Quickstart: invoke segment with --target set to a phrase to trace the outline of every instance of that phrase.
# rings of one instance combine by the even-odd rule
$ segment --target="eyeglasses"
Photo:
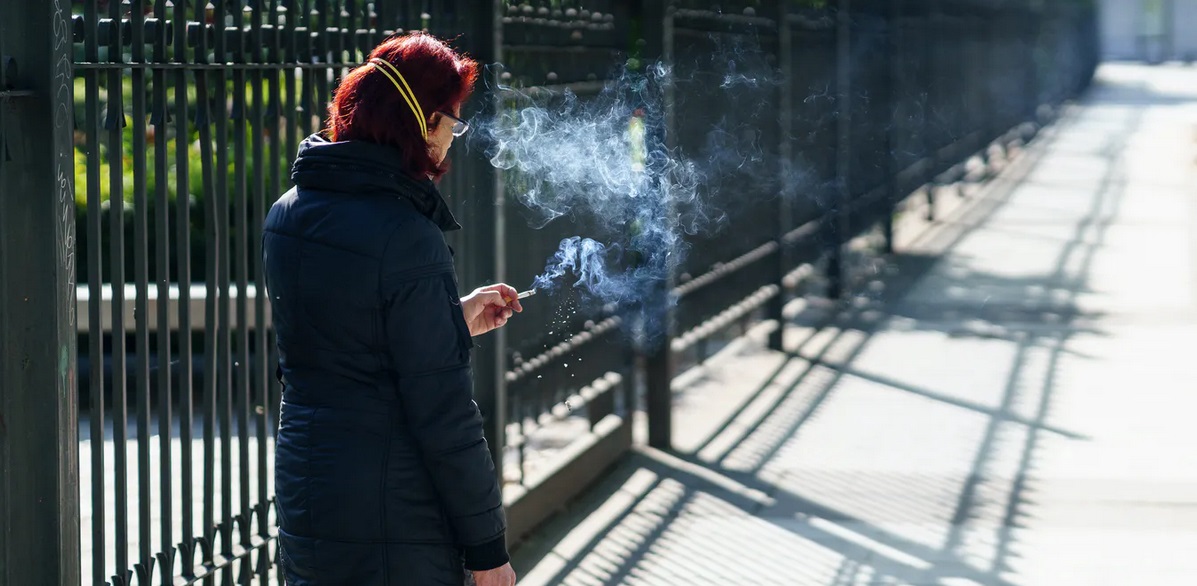
[[[469,124],[465,121],[454,115],[444,112],[440,112],[438,113],[450,119],[454,122],[452,129],[452,133],[454,137],[459,137],[466,133],[469,129]]]

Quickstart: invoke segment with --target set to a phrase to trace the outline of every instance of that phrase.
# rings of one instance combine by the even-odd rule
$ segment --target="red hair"
[[[355,69],[343,78],[328,108],[327,133],[332,141],[356,140],[392,146],[402,151],[404,167],[415,177],[439,179],[448,169],[447,162],[437,163],[429,152],[428,143],[423,137],[415,115],[398,90],[384,74],[368,63],[369,59],[383,59],[395,66],[409,85],[426,117],[425,123],[431,132],[433,116],[438,112],[455,113],[472,91],[479,69],[477,62],[456,52],[441,40],[421,31],[386,39],[370,53],[366,64]]]

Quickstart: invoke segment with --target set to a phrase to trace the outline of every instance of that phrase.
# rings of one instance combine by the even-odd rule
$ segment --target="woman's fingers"
[[[513,288],[504,284],[496,284],[476,289],[470,297],[476,309],[466,315],[476,315],[485,314],[482,319],[487,323],[486,330],[504,326],[515,313],[522,311],[522,307],[516,297],[519,293]]]
[[[518,290],[506,284],[501,283],[486,287],[488,289],[500,292],[509,307],[510,307],[516,312],[522,312],[522,305],[518,299]]]
[[[506,300],[500,292],[492,290],[480,291],[478,294],[479,301],[485,306],[493,306],[506,307],[508,304]]]
[[[522,311],[522,307],[518,298],[518,290],[506,284],[500,284],[504,289],[504,295],[510,298],[509,306],[516,311]]]

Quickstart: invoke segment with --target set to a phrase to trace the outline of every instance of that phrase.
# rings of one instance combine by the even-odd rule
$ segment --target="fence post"
[[[832,3],[836,20],[836,97],[837,115],[836,120],[835,189],[832,195],[833,201],[831,216],[828,220],[829,243],[828,280],[828,296],[836,300],[843,295],[844,283],[843,250],[845,238],[849,232],[851,197],[849,185],[851,152],[851,41],[850,0],[836,0]]]
[[[72,41],[69,3],[0,0],[0,12],[6,16],[0,24],[0,110],[0,349],[0,479],[0,582],[4,584],[48,585],[80,584],[78,445],[77,413],[74,242],[75,232]]]
[[[925,174],[923,182],[925,191],[927,208],[925,218],[927,222],[935,221],[935,190],[938,171],[938,156],[939,146],[931,135],[931,104],[935,96],[934,91],[937,85],[933,40],[940,37],[940,32],[935,28],[939,22],[938,0],[928,0],[930,6],[925,16],[926,21],[920,33],[920,57],[923,63],[923,84],[925,95],[922,104],[922,136]]]
[[[1024,114],[1026,120],[1033,123],[1034,127],[1033,131],[1037,132],[1039,124],[1039,107],[1042,99],[1040,81],[1040,75],[1038,70],[1040,50],[1042,21],[1046,12],[1042,3],[1038,0],[1028,0],[1026,7],[1027,12],[1026,25],[1024,29],[1026,36],[1022,44],[1027,49],[1027,63],[1023,66],[1026,77],[1024,91],[1028,101],[1024,106],[1026,110]]]
[[[465,254],[470,255],[468,281],[473,286],[485,280],[500,282],[506,279],[506,213],[502,175],[487,162],[484,154],[473,151],[462,166],[469,174],[469,232]],[[507,385],[506,378],[507,330],[501,327],[481,340],[473,358],[475,377],[475,397],[484,418],[484,431],[501,486],[503,481],[503,456],[507,418]],[[455,10],[465,18],[463,45],[470,55],[482,65],[481,79],[467,115],[485,117],[498,111],[501,99],[497,91],[499,70],[491,65],[501,60],[502,36],[502,16],[505,12],[505,3],[500,0],[492,0],[490,10],[477,10],[476,0],[461,0]]]
[[[1000,79],[1000,73],[1002,69],[1000,61],[1001,56],[998,51],[1000,35],[1000,28],[1004,14],[1001,7],[990,7],[988,14],[989,18],[982,23],[985,30],[985,45],[983,51],[986,72],[985,77],[986,86],[985,90],[987,121],[984,157],[987,178],[991,170],[992,147],[1004,131],[1002,125],[1004,121],[1000,115],[1002,110],[1000,100],[994,88],[995,84],[995,78]]]
[[[885,167],[885,190],[884,199],[886,211],[882,221],[885,254],[892,254],[894,250],[894,214],[899,192],[897,173],[895,135],[898,123],[898,104],[901,99],[897,91],[897,81],[901,74],[899,56],[901,52],[900,21],[904,5],[904,0],[893,0],[886,5],[884,10],[886,41],[886,64],[884,82],[885,94],[882,99],[888,107],[888,123],[885,132],[885,155],[883,163]]]
[[[654,287],[645,303],[644,311],[649,318],[661,320],[660,335],[649,335],[641,351],[644,355],[645,406],[648,419],[648,444],[653,447],[666,450],[672,447],[672,392],[671,387],[674,371],[671,343],[674,332],[674,312],[672,294],[675,277],[671,268],[667,268],[668,273]],[[641,19],[639,43],[642,47],[642,61],[646,67],[654,61],[672,63],[672,17],[668,10],[669,0],[642,0],[634,5]],[[648,114],[650,132],[656,134],[648,139],[669,148],[672,140],[672,98],[670,81],[665,79],[661,81],[661,111]]]
[[[995,89],[1002,71],[998,49],[1000,28],[1003,16],[1001,7],[988,7],[986,19],[981,23],[984,31],[985,44],[982,50],[982,61],[986,70],[983,78],[985,85],[984,94],[988,116],[983,115],[985,127],[985,138],[983,146],[984,180],[988,179],[992,171],[992,163],[994,146],[1003,132],[1002,126],[1004,122],[1001,116],[1002,109],[1000,100]]]
[[[771,281],[778,287],[776,295],[768,302],[766,318],[777,322],[777,328],[769,335],[768,348],[783,352],[785,323],[783,315],[786,293],[783,281],[790,265],[788,251],[785,241],[785,235],[791,229],[793,218],[791,206],[795,196],[792,175],[792,110],[793,106],[792,47],[792,33],[787,19],[788,3],[779,0],[775,0],[772,6],[778,33],[778,67],[780,72],[779,97],[779,166],[778,171],[780,175],[777,217],[776,221],[777,249]]]

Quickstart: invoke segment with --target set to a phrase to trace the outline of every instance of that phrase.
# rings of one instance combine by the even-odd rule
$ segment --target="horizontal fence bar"
[[[38,96],[37,92],[30,90],[4,90],[0,92],[0,100],[13,100],[25,98],[32,98]]]
[[[245,560],[255,553],[260,553],[268,549],[271,541],[277,539],[277,530],[272,530],[267,538],[255,536],[249,540],[248,544],[241,544],[235,545],[226,553],[212,553],[205,555],[210,561],[195,565],[183,565],[181,574],[171,580],[172,586],[188,586],[213,579],[221,571],[231,569],[234,563]]]
[[[167,302],[168,321],[159,321],[149,325],[150,331],[178,331],[185,326],[191,331],[204,331],[207,327],[203,309],[208,302],[208,286],[199,284],[181,287],[177,284],[169,284]],[[127,283],[119,296],[110,284],[103,284],[98,302],[103,313],[99,325],[100,331],[109,332],[113,330],[112,316],[120,315],[125,328],[135,327],[136,323],[136,307],[139,297],[137,285]],[[248,284],[244,298],[254,303],[246,314],[246,324],[256,324],[258,312],[256,301],[260,298],[265,305],[264,318],[267,329],[271,324],[269,301],[266,295],[259,296],[257,285]],[[91,292],[87,286],[78,286],[76,296],[77,313],[87,315],[92,299]],[[146,309],[154,315],[160,308],[161,288],[155,288],[146,290]],[[234,302],[242,298],[237,286],[232,286],[221,296]],[[93,324],[86,320],[80,320],[77,324],[77,332],[89,333]],[[180,319],[184,307],[188,308],[189,320]],[[236,326],[240,323],[234,315],[230,324]],[[163,322],[168,327],[162,328]],[[119,300],[120,306],[115,305]]]
[[[673,294],[679,301],[703,288],[718,282],[723,279],[733,275],[741,269],[753,263],[761,261],[777,251],[779,247],[776,242],[768,242],[745,254],[720,264],[704,274],[686,281],[682,283],[673,290]]]

